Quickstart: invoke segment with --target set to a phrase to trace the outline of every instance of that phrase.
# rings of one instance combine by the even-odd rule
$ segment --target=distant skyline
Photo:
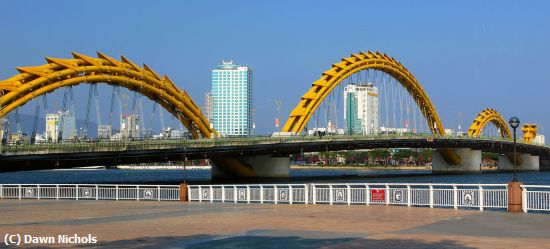
[[[0,79],[6,79],[18,73],[15,67],[40,65],[45,63],[44,57],[70,58],[73,51],[93,56],[99,51],[113,57],[124,55],[138,64],[145,63],[158,73],[168,75],[175,84],[189,93],[198,105],[203,105],[205,92],[210,91],[211,76],[210,71],[223,60],[231,59],[254,70],[255,134],[264,134],[275,130],[274,121],[278,114],[273,99],[281,99],[281,127],[302,96],[331,64],[339,62],[341,58],[360,51],[380,51],[394,57],[405,65],[418,79],[442,118],[445,128],[457,129],[458,113],[462,113],[462,130],[466,130],[480,111],[490,107],[496,109],[507,119],[517,115],[523,123],[538,123],[543,133],[550,128],[550,117],[548,109],[550,105],[550,17],[548,13],[550,1],[426,1],[222,1],[103,1],[83,2],[61,1],[0,1],[0,12],[4,20],[0,23],[1,40]],[[77,118],[82,119],[86,112],[86,101],[79,101]],[[87,99],[87,88],[82,86],[75,92],[77,98]],[[34,106],[27,105],[21,111],[27,114],[34,114]],[[100,95],[110,97],[110,88],[102,87]]]

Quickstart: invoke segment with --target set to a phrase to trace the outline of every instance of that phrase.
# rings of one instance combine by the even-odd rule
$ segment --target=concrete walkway
[[[83,236],[91,235],[97,238],[97,244],[29,244],[25,245],[43,248],[73,247],[80,248],[270,248],[479,248],[550,248],[550,214],[514,214],[498,211],[455,210],[451,209],[389,206],[355,206],[240,204],[118,201],[34,200],[0,200],[0,225],[1,247],[14,248],[4,245],[5,233],[38,236],[78,235]]]

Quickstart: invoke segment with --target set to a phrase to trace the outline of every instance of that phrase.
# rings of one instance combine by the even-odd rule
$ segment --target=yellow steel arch
[[[332,65],[330,69],[322,73],[322,77],[312,83],[312,87],[301,97],[301,100],[291,113],[290,116],[282,130],[286,132],[301,132],[315,111],[329,93],[346,78],[359,71],[369,69],[375,69],[387,73],[395,79],[409,92],[420,109],[424,117],[426,118],[430,128],[434,134],[444,134],[444,128],[439,116],[425,91],[413,75],[399,62],[385,54],[367,51],[367,53],[361,52],[342,59],[341,62]],[[460,164],[460,159],[452,150],[441,150],[443,156],[448,163],[453,164]]]
[[[501,137],[503,138],[512,139],[512,134],[507,122],[505,120],[496,110],[491,108],[488,108],[481,111],[473,122],[468,131],[468,136],[476,138],[480,135],[484,127],[490,122],[494,124],[500,131]],[[523,161],[520,156],[514,157],[514,153],[508,153],[507,156],[509,160],[513,162],[515,158],[517,165],[522,165]]]
[[[482,131],[485,126],[490,122],[494,124],[500,131],[501,137],[506,138],[511,138],[512,136],[510,129],[507,122],[505,120],[496,110],[491,108],[487,108],[480,112],[473,122],[468,131],[468,136],[474,137],[478,137]]]
[[[163,106],[168,111],[180,120],[183,125],[190,131],[195,138],[203,137],[210,138],[216,133],[202,114],[199,108],[185,91],[181,90],[166,76],[160,76],[144,64],[142,68],[123,56],[120,61],[98,52],[98,59],[72,52],[74,59],[45,58],[48,63],[40,66],[32,67],[18,67],[17,70],[21,73],[0,82],[0,119],[14,109],[41,95],[51,92],[61,87],[77,85],[83,83],[103,83],[121,86],[144,95]]]

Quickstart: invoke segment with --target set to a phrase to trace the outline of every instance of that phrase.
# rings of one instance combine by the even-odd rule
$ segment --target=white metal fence
[[[387,184],[311,184],[312,198],[311,202],[314,204],[318,203],[335,204],[345,204],[349,205],[354,204],[374,205],[378,204],[387,205],[422,206],[436,207],[471,208],[477,208],[481,210],[485,208],[507,208],[507,184],[421,184],[389,183]]]
[[[281,203],[290,204],[294,204],[298,203],[305,204],[309,204],[308,185],[304,184],[272,184],[266,185],[256,184],[254,185],[189,185],[188,187],[189,201],[210,202],[223,202],[246,203],[272,203],[277,204]]]
[[[523,189],[522,194],[522,208],[524,212],[533,211],[537,211],[550,212],[550,186],[534,185],[521,185],[522,189]]]
[[[290,204],[314,204],[347,205],[359,204],[366,205],[391,205],[466,208],[472,208],[483,210],[487,208],[506,209],[508,204],[508,192],[506,184],[432,184],[410,183],[318,183],[314,184],[263,184],[241,185],[188,185],[188,201],[209,202],[257,203]],[[130,185],[96,184],[5,184],[0,186],[0,199],[65,199],[88,200],[136,200],[177,201],[180,197],[180,185]],[[524,212],[550,212],[550,186],[536,185],[522,185],[522,208]]]
[[[154,200],[158,201],[169,200],[179,200],[180,189],[179,185],[116,185],[98,184],[94,185],[84,184],[79,185],[59,184],[45,184],[33,185],[23,184],[19,185],[13,184],[8,184],[4,185],[0,185],[0,199],[65,199],[88,200]]]
[[[321,184],[267,184],[245,185],[188,185],[189,201],[210,202],[254,203],[317,204],[328,204],[332,205],[341,204],[350,205],[354,204],[373,205],[377,204],[390,205],[423,206],[435,207],[472,208],[480,209],[489,208],[506,209],[508,203],[507,184],[404,184],[399,183],[377,184],[348,184],[336,183],[332,184],[325,183]]]

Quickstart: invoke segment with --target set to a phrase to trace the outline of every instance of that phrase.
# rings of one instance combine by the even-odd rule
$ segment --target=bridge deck
[[[0,158],[0,164],[10,167],[2,167],[0,171],[9,171],[75,167],[82,166],[109,165],[171,161],[180,161],[184,158],[193,159],[225,157],[235,157],[251,155],[286,155],[306,152],[385,148],[432,148],[436,149],[451,148],[470,148],[489,152],[508,153],[513,152],[513,143],[506,140],[480,139],[449,137],[414,136],[336,136],[334,137],[300,137],[278,138],[263,137],[257,138],[210,139],[198,140],[155,140],[133,141],[77,143],[22,145],[3,146]],[[516,146],[518,153],[526,153],[546,158],[550,157],[550,148],[545,146],[520,143]]]

